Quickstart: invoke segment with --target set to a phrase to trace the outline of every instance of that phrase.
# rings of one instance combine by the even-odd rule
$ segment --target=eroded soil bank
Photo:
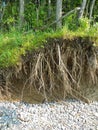
[[[10,100],[20,100],[31,103],[38,103],[46,101],[52,101],[56,100],[56,101],[67,98],[71,98],[70,97],[82,100],[88,103],[92,100],[98,100],[98,55],[97,57],[98,50],[97,48],[93,46],[94,42],[90,39],[92,38],[85,37],[87,38],[78,37],[77,38],[69,39],[62,39],[64,38],[59,39],[55,38],[56,39],[49,39],[47,40],[47,44],[44,45],[44,48],[42,48],[30,51],[24,56],[21,56],[21,60],[16,66],[3,69],[0,69],[0,87],[1,91],[0,96],[1,100],[5,99]]]

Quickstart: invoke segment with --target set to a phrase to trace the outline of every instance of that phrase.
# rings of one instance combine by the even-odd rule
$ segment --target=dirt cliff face
[[[94,100],[98,100],[98,95],[97,97],[98,91],[98,76],[97,49],[93,46],[93,42],[88,37],[84,38],[79,37],[72,39],[48,39],[47,42],[49,44],[45,44],[44,47],[36,50],[29,51],[25,56],[21,56],[21,62],[19,63],[15,66],[0,70],[0,81],[1,95],[7,97],[10,95],[10,99],[17,100],[21,100],[32,103],[39,102],[57,100],[65,99],[66,98],[71,97],[79,99],[89,103],[91,99]]]

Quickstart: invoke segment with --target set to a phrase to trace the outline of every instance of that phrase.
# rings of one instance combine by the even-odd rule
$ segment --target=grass
[[[19,63],[21,60],[21,55],[25,55],[27,50],[30,50],[41,47],[44,47],[43,43],[47,43],[47,38],[62,38],[60,37],[72,39],[75,37],[91,37],[95,42],[95,46],[97,46],[98,40],[98,27],[83,28],[83,27],[78,28],[76,31],[69,30],[65,25],[61,30],[54,31],[52,30],[44,32],[40,31],[27,33],[20,32],[14,29],[13,29],[8,33],[1,33],[0,36],[0,67],[7,67],[12,66]]]

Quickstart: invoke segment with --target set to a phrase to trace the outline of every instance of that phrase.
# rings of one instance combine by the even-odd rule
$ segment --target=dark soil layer
[[[25,56],[21,56],[21,61],[16,66],[3,69],[0,70],[0,83],[2,99],[21,100],[32,103],[39,103],[39,102],[59,100],[72,97],[73,98],[79,99],[89,103],[91,99],[94,100],[98,100],[98,75],[97,50],[98,49],[93,46],[93,42],[88,37],[84,38],[79,37],[72,39],[48,39],[47,42],[49,44],[45,44],[44,48],[42,48],[35,50],[29,51]]]

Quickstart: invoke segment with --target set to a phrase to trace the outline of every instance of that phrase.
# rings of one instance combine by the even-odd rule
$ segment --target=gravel
[[[29,104],[22,102],[0,102],[0,130],[98,130],[98,102],[94,102],[89,104],[84,103],[81,101],[79,101],[72,99],[64,101],[51,103],[37,104]]]

